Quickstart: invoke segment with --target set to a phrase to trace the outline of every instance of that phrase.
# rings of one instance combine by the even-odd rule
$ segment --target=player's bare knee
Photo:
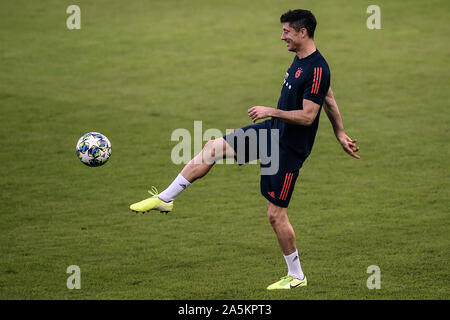
[[[274,212],[268,211],[267,214],[268,219],[270,224],[273,225],[275,225],[277,223],[277,219],[276,214],[272,213]]]
[[[202,163],[211,164],[215,163],[214,162],[215,153],[214,146],[214,140],[210,140],[206,142],[201,152],[201,159]]]
[[[209,140],[205,145],[203,151],[205,160],[206,160],[211,163],[223,158],[223,155],[226,154],[226,148],[227,144],[225,140],[222,138],[218,138],[213,140]]]
[[[277,224],[280,220],[281,212],[274,207],[272,206],[268,206],[267,211],[267,218],[268,218],[271,225],[273,225]]]
[[[283,208],[270,203],[268,203],[267,206],[267,216],[269,221],[271,225],[275,225],[280,222],[281,222],[285,214]]]

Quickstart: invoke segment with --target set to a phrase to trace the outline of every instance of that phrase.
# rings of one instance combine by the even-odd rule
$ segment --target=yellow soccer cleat
[[[287,275],[279,280],[279,281],[272,284],[267,287],[267,290],[289,289],[291,289],[303,286],[307,286],[307,282],[306,275],[303,280],[301,280],[289,275]]]
[[[153,196],[151,197],[136,203],[130,205],[130,209],[134,212],[138,213],[139,212],[144,213],[148,212],[152,210],[159,210],[160,212],[167,213],[173,210],[173,201],[169,202],[165,202],[158,198],[158,191],[153,185],[151,190],[147,191]]]

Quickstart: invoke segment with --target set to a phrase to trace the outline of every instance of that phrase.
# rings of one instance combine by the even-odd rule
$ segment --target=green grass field
[[[268,1],[174,1],[161,0],[31,1],[19,0],[0,2],[0,160],[0,299],[450,299],[449,98],[449,1]],[[288,211],[295,230],[303,269],[308,277],[309,287],[284,292],[267,292],[266,286],[286,273],[285,262],[265,212],[265,200],[259,193],[259,166],[218,165],[177,199],[172,214],[135,215],[128,210],[129,204],[143,199],[152,185],[164,189],[183,167],[171,163],[171,150],[178,142],[170,140],[173,129],[185,128],[193,132],[193,120],[203,120],[203,130],[237,128],[251,123],[246,110],[253,105],[276,105],[284,75],[293,58],[281,41],[280,14],[298,7],[311,9],[317,17],[316,44],[330,65],[333,89],[349,136],[359,139],[361,160],[352,159],[341,150],[324,112],[313,152],[303,167]],[[87,168],[75,157],[75,144],[82,134],[96,130],[108,136],[114,149],[110,161],[101,168]],[[81,9],[81,30],[66,29],[66,7],[77,3]],[[371,3],[380,5],[382,30],[368,30],[366,9]],[[81,290],[68,290],[66,267],[77,264],[81,270]],[[366,286],[370,264],[381,268],[381,290],[369,290]]]

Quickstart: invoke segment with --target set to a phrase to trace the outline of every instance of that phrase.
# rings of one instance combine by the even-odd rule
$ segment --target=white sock
[[[170,186],[158,195],[158,198],[164,201],[165,202],[170,202],[174,200],[176,196],[178,196],[182,191],[188,187],[191,183],[187,180],[180,174],[175,178],[175,179],[170,185]]]
[[[299,257],[298,252],[298,250],[297,250],[291,254],[286,256],[284,255],[288,268],[288,275],[290,275],[301,280],[305,279],[304,278],[304,275],[302,271]]]

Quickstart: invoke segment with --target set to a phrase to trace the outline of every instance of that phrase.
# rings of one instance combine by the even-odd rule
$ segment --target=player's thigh
[[[279,171],[275,174],[271,175],[261,175],[261,194],[269,201],[273,204],[279,207],[286,208],[288,207],[294,188],[299,173],[299,169],[291,170],[285,170],[282,166]]]
[[[259,148],[261,143],[260,138],[262,130],[269,130],[269,122],[264,120],[263,122],[257,123],[250,125],[237,129],[233,132],[228,134],[223,137],[227,143],[231,154],[231,148],[233,151],[238,164],[241,165],[252,161],[256,161],[261,156],[259,155],[260,151]],[[267,140],[271,136],[267,132],[264,136]]]

